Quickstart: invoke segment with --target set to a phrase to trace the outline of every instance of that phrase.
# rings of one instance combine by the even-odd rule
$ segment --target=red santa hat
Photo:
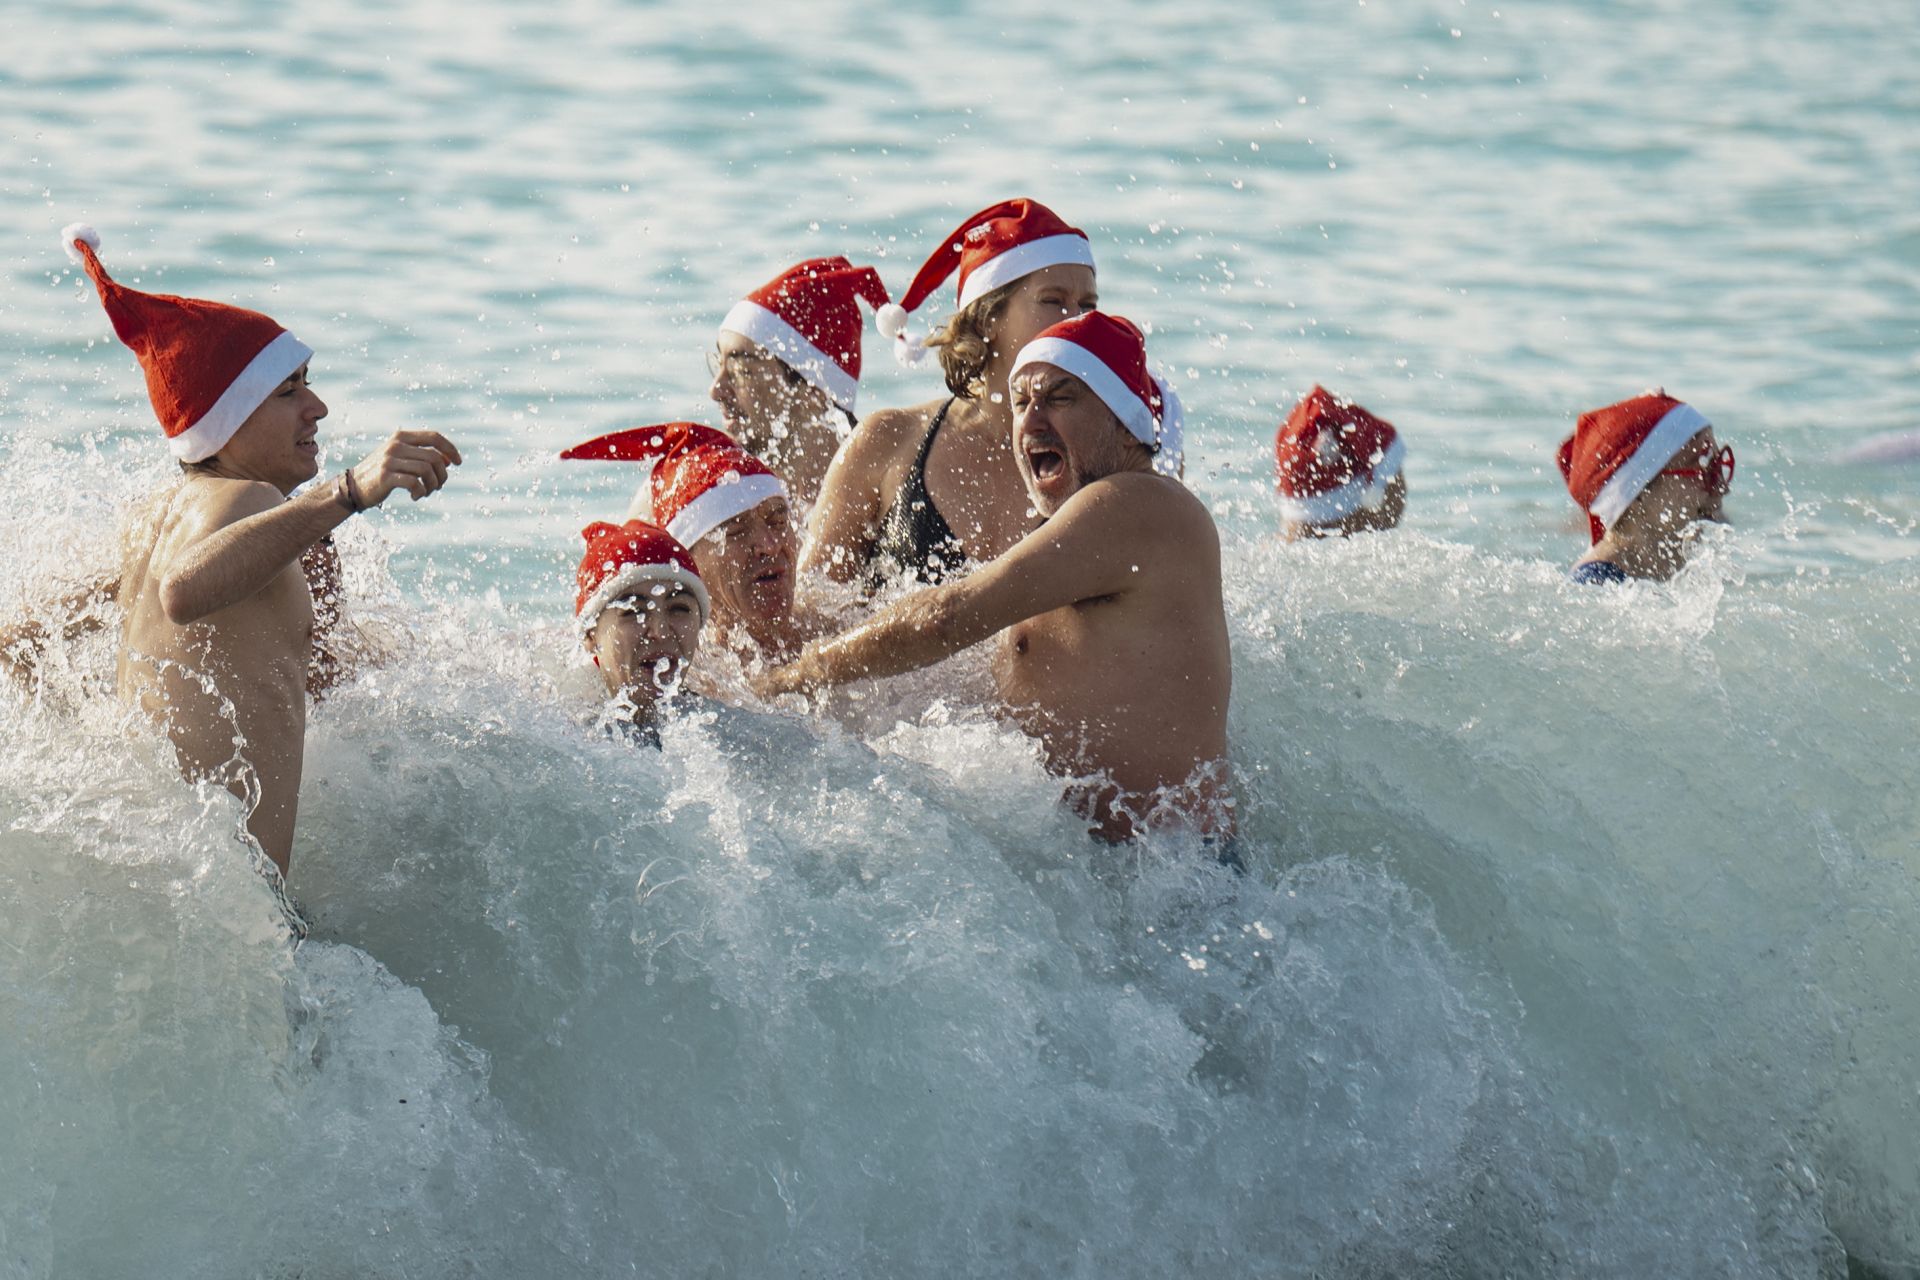
[[[1364,507],[1375,507],[1384,499],[1392,479],[1402,471],[1405,448],[1393,425],[1356,404],[1334,396],[1317,384],[1295,406],[1275,436],[1276,477],[1280,512],[1284,519],[1306,525],[1332,525]]]
[[[721,432],[699,424],[676,422],[616,431],[569,448],[559,456],[566,460],[656,461],[644,490],[650,517],[683,546],[691,548],[715,528],[769,500],[787,497],[787,487],[770,468]],[[635,510],[643,504],[636,497]]]
[[[1155,452],[1154,470],[1178,478],[1183,462],[1183,411],[1169,384],[1148,370],[1143,333],[1127,319],[1092,310],[1050,326],[1019,351],[1009,377],[1009,384],[1024,368],[1037,364],[1054,365],[1082,381],[1115,415],[1126,429]]]
[[[722,333],[733,333],[748,338],[784,361],[843,410],[853,412],[861,369],[861,337],[864,326],[857,302],[863,300],[876,309],[889,304],[887,291],[877,272],[871,267],[855,267],[843,256],[804,260],[752,292],[730,309],[720,327]]]
[[[621,526],[597,521],[581,531],[587,545],[577,571],[576,619],[581,631],[589,630],[609,603],[655,582],[685,587],[697,600],[703,625],[710,613],[710,597],[686,548],[665,530],[641,520],[630,520]]]
[[[70,259],[82,266],[94,283],[118,338],[135,353],[144,370],[151,402],[175,458],[193,464],[217,454],[250,415],[284,381],[310,360],[313,350],[272,319],[260,313],[215,302],[139,291],[113,282],[97,258],[101,238],[92,227],[75,222],[62,230],[61,241]]]
[[[1596,544],[1643,491],[1696,434],[1712,425],[1698,410],[1658,390],[1582,414],[1569,441],[1563,444],[1561,468],[1574,501],[1589,514],[1592,539]]]
[[[958,272],[956,311],[998,288],[1045,268],[1060,265],[1095,266],[1087,234],[1066,223],[1044,205],[1023,197],[992,205],[966,219],[926,261],[899,302],[878,308],[875,324],[884,335],[895,341],[895,356],[903,363],[915,363],[924,355],[925,341],[905,336],[906,320],[951,276]]]

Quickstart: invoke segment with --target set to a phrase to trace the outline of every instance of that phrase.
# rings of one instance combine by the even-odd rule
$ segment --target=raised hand
[[[405,489],[416,501],[436,491],[447,482],[449,467],[463,462],[458,449],[445,437],[437,432],[422,430],[400,430],[349,472],[355,497],[362,510],[377,507],[395,490]]]

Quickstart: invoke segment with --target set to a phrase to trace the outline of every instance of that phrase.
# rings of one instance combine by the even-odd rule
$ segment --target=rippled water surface
[[[104,641],[61,655],[38,694],[0,697],[0,1276],[1012,1275],[1920,1275],[1920,1043],[1915,545],[1920,463],[1882,438],[1920,428],[1920,26],[1897,4],[1122,3],[1036,15],[983,4],[619,5],[97,4],[9,12],[0,92],[0,616],[111,563],[115,511],[168,474],[136,367],[56,245],[58,227],[85,218],[123,280],[267,309],[313,345],[335,463],[403,424],[454,435],[470,462],[431,504],[356,521],[343,535],[356,609],[396,655],[314,713],[292,887],[317,927],[296,951],[234,840],[235,802],[179,783],[161,743],[115,708]],[[1144,323],[1189,406],[1190,482],[1222,524],[1235,655],[1233,747],[1252,874],[1206,870],[1182,848],[1093,849],[1060,810],[1029,743],[963,702],[939,672],[899,683],[856,730],[733,710],[675,725],[659,758],[587,734],[594,687],[565,633],[578,527],[624,505],[633,477],[553,461],[573,439],[630,422],[706,414],[703,354],[728,303],[801,255],[875,261],[896,292],[961,215],[1024,192],[1091,232],[1105,306]],[[1740,456],[1729,529],[1673,585],[1578,591],[1561,577],[1584,540],[1550,459],[1576,413],[1657,384],[1701,407]],[[1271,429],[1316,381],[1394,420],[1410,444],[1407,527],[1354,545],[1280,546],[1269,535]],[[933,375],[896,368],[870,339],[865,405],[926,399]]]

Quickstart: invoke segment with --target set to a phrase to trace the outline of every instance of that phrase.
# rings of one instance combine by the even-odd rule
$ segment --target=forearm
[[[337,483],[320,486],[269,510],[241,519],[212,533],[186,551],[164,577],[161,587],[163,605],[171,621],[180,624],[192,622],[253,596],[353,513],[337,498]]]
[[[833,639],[809,645],[798,659],[772,673],[771,680],[784,692],[841,685],[857,679],[887,677],[930,666],[986,638],[997,629],[961,608],[960,582],[912,595],[891,605],[862,626]]]

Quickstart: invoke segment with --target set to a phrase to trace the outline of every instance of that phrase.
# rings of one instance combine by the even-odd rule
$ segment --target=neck
[[[1674,576],[1686,563],[1684,529],[1656,532],[1646,531],[1623,525],[1607,531],[1601,540],[1582,558],[1582,562],[1608,560],[1633,577],[1664,581]]]
[[[983,375],[984,389],[977,398],[969,402],[983,419],[997,428],[1003,428],[1010,447],[1013,416],[1008,388],[1013,358],[1018,353],[996,354],[990,360]]]
[[[777,440],[770,439],[760,455],[787,483],[794,497],[809,507],[817,501],[825,474],[841,444],[841,436],[831,419],[824,414],[800,409],[787,416],[785,437]],[[828,412],[839,414],[836,407]]]
[[[286,497],[298,485],[286,485],[279,481],[248,473],[244,468],[232,466],[218,455],[197,464],[189,464],[189,475],[203,475],[236,480],[270,483]]]

